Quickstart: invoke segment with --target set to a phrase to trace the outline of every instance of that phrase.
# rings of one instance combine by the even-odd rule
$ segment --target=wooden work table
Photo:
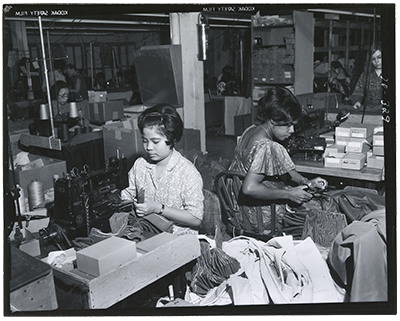
[[[301,173],[317,175],[324,177],[325,176],[346,179],[355,180],[360,182],[368,188],[375,189],[379,191],[384,188],[384,171],[379,169],[369,168],[365,165],[361,170],[341,169],[343,168],[324,167],[323,161],[313,161],[307,160],[293,159],[296,166],[296,170]]]
[[[324,167],[323,161],[316,161],[300,160],[296,159],[294,161],[298,172],[305,173],[338,177],[354,179],[358,180],[375,182],[379,182],[383,181],[383,171],[379,169],[369,168],[365,166],[360,170],[356,170],[328,167]]]

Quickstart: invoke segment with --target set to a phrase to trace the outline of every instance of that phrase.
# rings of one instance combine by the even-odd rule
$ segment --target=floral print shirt
[[[234,158],[229,168],[231,170],[243,173],[254,172],[252,173],[264,174],[266,178],[263,182],[268,188],[285,189],[286,185],[282,177],[286,174],[295,169],[295,166],[285,147],[279,143],[266,138],[252,142],[247,146],[241,146],[241,139],[238,143],[234,153]],[[246,207],[250,221],[254,226],[258,226],[257,219],[257,213],[261,211],[265,230],[264,233],[267,234],[271,232],[270,228],[271,224],[271,207],[268,203],[267,205],[251,206]],[[281,224],[282,217],[286,212],[286,203],[276,203],[277,224]],[[256,125],[252,125],[243,132],[242,138],[251,129]]]
[[[136,199],[139,191],[144,190],[145,195],[145,199],[150,199],[156,202],[162,203],[166,206],[187,211],[192,215],[202,220],[203,216],[203,201],[204,197],[203,192],[203,182],[200,174],[191,162],[174,149],[171,157],[166,167],[158,178],[156,178],[156,166],[142,157],[137,159],[128,174],[129,178],[129,186],[121,192],[121,198],[129,200]],[[173,234],[196,234],[199,232],[188,227],[179,226],[174,222],[173,229]]]

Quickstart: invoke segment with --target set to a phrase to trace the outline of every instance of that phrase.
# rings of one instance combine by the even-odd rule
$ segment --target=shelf
[[[260,49],[272,47],[285,47],[291,44],[270,44],[266,45],[253,45],[253,49],[255,50]],[[293,45],[292,43],[291,45]]]
[[[336,52],[345,51],[347,50],[346,46],[338,46],[330,48],[331,52]],[[314,50],[314,52],[329,52],[329,47],[315,47]],[[359,50],[359,46],[349,46],[348,49],[350,51],[357,51]]]
[[[294,24],[283,24],[281,25],[265,26],[253,26],[253,30],[263,30],[267,29],[282,28],[294,28]]]
[[[252,42],[252,87],[261,86],[277,86],[294,87],[296,94],[312,92],[313,86],[313,55],[314,51],[313,42],[314,18],[312,13],[293,10],[291,13],[291,23],[285,24],[262,26],[258,26],[252,25],[252,39],[261,38],[262,42],[258,44]],[[261,22],[266,17],[257,17]]]
[[[253,81],[253,83],[255,86],[259,85],[263,84],[261,85],[276,86],[287,86],[292,85],[295,83],[293,82],[284,83],[280,82],[267,82],[257,81]]]

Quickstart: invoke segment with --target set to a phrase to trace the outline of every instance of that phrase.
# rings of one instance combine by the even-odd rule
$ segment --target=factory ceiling
[[[208,4],[208,5],[115,5],[52,5],[48,6],[40,5],[13,5],[3,16],[5,21],[25,21],[28,35],[37,33],[39,28],[38,15],[42,17],[43,29],[52,32],[64,32],[81,34],[97,32],[118,33],[125,33],[164,30],[169,31],[169,12],[203,12],[207,14],[210,28],[250,28],[251,16],[258,12],[262,15],[289,13],[292,9],[306,10],[314,13],[315,18],[322,17],[328,13],[334,14],[341,18],[360,21],[379,17],[379,7],[366,5],[350,6],[341,6],[340,10],[332,6],[315,6],[311,7],[280,5],[246,5],[248,10],[239,10],[238,4],[233,7]]]

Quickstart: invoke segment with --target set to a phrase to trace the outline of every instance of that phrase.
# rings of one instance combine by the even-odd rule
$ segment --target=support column
[[[29,59],[30,57],[29,49],[27,40],[26,27],[25,22],[23,21],[10,21],[11,33],[13,48],[18,50],[18,58],[20,59],[25,57]]]
[[[182,113],[185,128],[191,128],[200,130],[201,151],[206,152],[205,106],[204,101],[204,90],[203,67],[203,62],[197,59],[198,49],[197,29],[198,13],[170,13],[171,44],[180,44],[182,49],[182,63],[183,85],[183,97],[184,105]]]

